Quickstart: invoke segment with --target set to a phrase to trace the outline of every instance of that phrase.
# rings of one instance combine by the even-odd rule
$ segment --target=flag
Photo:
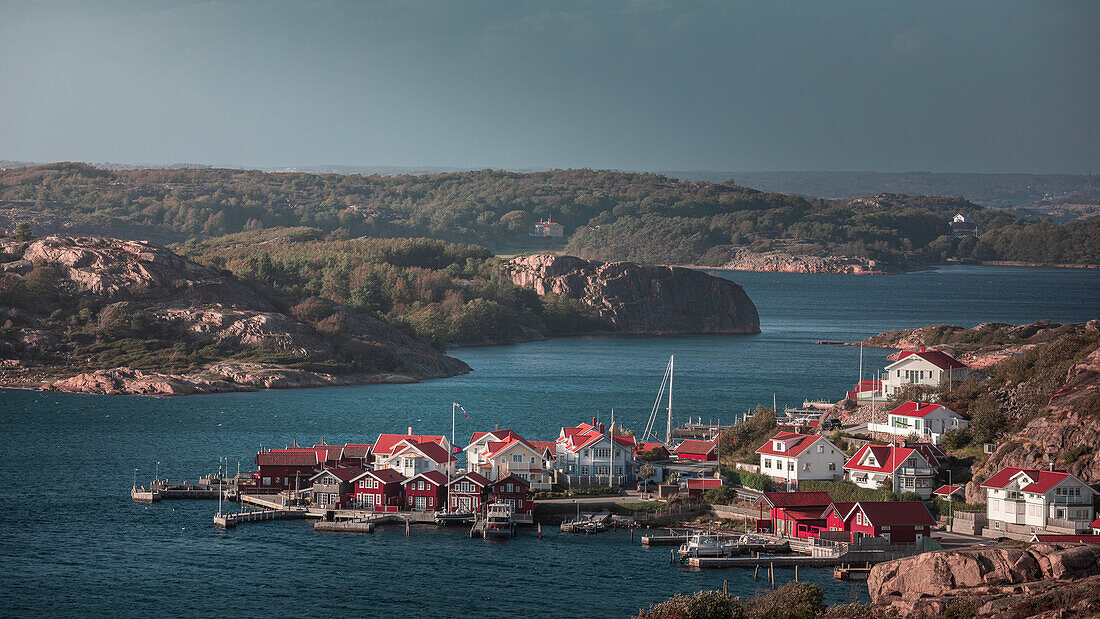
[[[469,419],[469,415],[467,413],[461,405],[457,403],[453,403],[462,413],[463,411],[464,416],[467,420]]]

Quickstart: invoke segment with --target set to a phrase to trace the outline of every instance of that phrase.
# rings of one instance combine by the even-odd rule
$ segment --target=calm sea
[[[450,433],[450,402],[461,402],[471,417],[457,420],[460,444],[475,430],[509,426],[533,439],[553,439],[559,427],[599,416],[643,429],[668,357],[676,354],[674,409],[679,423],[690,416],[723,421],[759,404],[797,405],[805,398],[835,399],[857,379],[858,348],[813,344],[819,340],[856,340],[884,330],[940,323],[972,326],[980,322],[1081,321],[1100,317],[1100,273],[1094,271],[957,267],[890,277],[740,273],[722,274],[741,283],[760,309],[763,334],[737,337],[586,337],[453,352],[476,370],[467,376],[412,385],[371,386],[169,398],[113,397],[0,390],[0,465],[7,490],[0,494],[0,615],[57,615],[384,616],[624,616],[677,593],[720,587],[726,578],[732,591],[750,595],[756,587],[749,570],[692,571],[668,565],[668,548],[642,549],[624,533],[566,537],[552,530],[541,542],[529,533],[505,542],[470,540],[461,529],[414,528],[411,538],[395,527],[369,535],[320,534],[304,522],[263,523],[220,532],[210,523],[216,501],[174,501],[151,506],[132,504],[127,493],[136,467],[139,481],[149,481],[155,464],[173,480],[192,479],[215,469],[221,455],[247,469],[259,445],[373,440],[379,432]],[[803,570],[800,577],[824,584],[830,604],[867,598],[865,586],[833,583],[829,570]],[[886,351],[866,350],[866,367],[881,366]],[[790,570],[778,570],[780,582],[794,577]]]

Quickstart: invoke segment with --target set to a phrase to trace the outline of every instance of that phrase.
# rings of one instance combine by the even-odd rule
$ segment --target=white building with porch
[[[619,442],[619,436],[613,444],[603,424],[597,424],[594,419],[592,424],[583,423],[573,427],[563,427],[556,442],[554,465],[559,482],[571,486],[588,487],[597,486],[622,486],[635,480],[636,465],[632,448]]]
[[[1094,502],[1097,491],[1075,476],[1063,471],[1006,467],[980,485],[987,491],[987,515],[989,527],[982,533],[988,537],[1006,536],[1026,540],[1037,532],[1069,534],[1087,533],[1095,516]]]
[[[863,446],[844,466],[846,478],[861,487],[871,489],[890,488],[894,493],[915,492],[925,500],[931,498],[935,485],[936,467],[917,449],[895,445],[868,445]]]
[[[968,367],[947,353],[936,350],[925,350],[923,346],[918,351],[902,351],[898,356],[898,360],[886,367],[881,383],[883,393],[886,398],[894,398],[905,385],[922,385],[934,388],[946,381],[962,381],[968,377]]]
[[[935,445],[939,445],[944,432],[954,429],[959,430],[967,428],[970,423],[956,412],[942,405],[909,401],[888,412],[886,423],[868,423],[868,430],[873,433],[879,432],[901,437],[914,435]]]

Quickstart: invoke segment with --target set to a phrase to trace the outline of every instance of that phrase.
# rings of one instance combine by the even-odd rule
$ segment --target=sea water
[[[859,348],[814,344],[821,340],[854,341],[885,330],[946,323],[969,327],[981,322],[1082,321],[1100,317],[1100,274],[1096,271],[986,267],[953,267],[898,276],[807,275],[729,272],[720,274],[742,284],[761,312],[761,335],[728,337],[575,337],[508,346],[454,350],[475,371],[465,376],[410,385],[381,385],[164,398],[105,396],[0,390],[0,465],[6,489],[0,495],[0,615],[53,615],[354,616],[458,617],[476,614],[545,617],[626,616],[676,593],[719,588],[726,579],[733,594],[748,595],[765,585],[745,569],[695,571],[668,564],[669,547],[645,549],[625,531],[591,536],[560,534],[551,526],[540,541],[529,530],[506,542],[469,539],[464,528],[414,527],[408,538],[401,527],[381,527],[372,535],[316,533],[308,521],[248,524],[224,532],[210,522],[217,501],[167,501],[152,505],[131,503],[128,492],[134,478],[147,485],[157,467],[172,480],[193,479],[216,470],[220,456],[249,470],[257,448],[316,443],[372,442],[379,432],[451,433],[451,402],[460,402],[471,418],[457,417],[457,444],[465,445],[473,431],[509,427],[532,439],[553,440],[561,426],[612,418],[639,431],[645,427],[669,355],[677,355],[673,409],[677,425],[689,417],[725,423],[757,405],[798,405],[805,399],[837,399],[857,380]],[[799,579],[824,585],[828,604],[868,599],[865,584],[833,582],[829,569],[803,569]],[[887,350],[864,350],[864,378],[884,365]],[[776,569],[779,584],[794,578],[792,569]]]

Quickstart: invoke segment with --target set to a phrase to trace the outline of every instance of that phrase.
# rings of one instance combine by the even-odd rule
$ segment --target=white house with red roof
[[[990,526],[982,533],[994,537],[1005,535],[1026,539],[1037,532],[1075,534],[1087,531],[1095,517],[1094,498],[1098,492],[1077,477],[1064,471],[1006,467],[980,485],[987,491],[987,516]]]
[[[1099,517],[1091,523],[1089,527],[1092,531],[1092,533],[1096,535],[1100,535],[1100,517]]]
[[[934,481],[936,468],[918,449],[899,445],[875,445],[869,444],[864,446],[844,464],[846,478],[862,488],[879,489],[886,485],[895,493],[916,492],[924,499],[929,499],[936,485]]]
[[[490,480],[497,480],[512,474],[527,482],[532,490],[549,490],[552,484],[552,473],[546,469],[550,455],[546,448],[541,449],[518,436],[513,436],[503,441],[488,441],[479,457],[483,462],[478,470]]]
[[[387,456],[376,456],[375,463],[375,469],[394,469],[402,473],[406,477],[412,477],[429,470],[436,470],[446,475],[454,475],[457,458],[448,452],[446,448],[435,442],[430,441],[416,442],[407,438],[396,444]]]
[[[607,485],[620,486],[635,479],[635,463],[633,455],[633,442],[622,441],[623,437],[617,437],[613,443],[603,424],[598,424],[594,418],[591,424],[583,423],[573,427],[563,427],[556,442],[554,467],[559,481],[565,485],[586,487]]]
[[[970,423],[959,414],[943,405],[909,401],[888,412],[886,423],[868,423],[868,429],[872,432],[880,432],[902,437],[913,435],[926,439],[934,445],[938,445],[942,439],[943,433],[950,429],[959,430],[967,428]]]
[[[806,435],[785,431],[779,431],[755,451],[760,455],[760,472],[770,476],[777,482],[788,482],[794,485],[800,480],[839,480],[843,475],[843,466],[846,459],[845,453],[825,437],[818,435]]]
[[[899,352],[897,360],[886,367],[881,386],[886,398],[893,398],[902,387],[913,384],[935,387],[946,381],[961,381],[966,379],[969,367],[943,351],[935,350],[927,350],[922,346],[920,350]]]
[[[404,441],[410,441],[415,443],[432,442],[437,444],[449,452],[451,449],[451,444],[445,436],[437,435],[417,435],[412,433],[412,428],[410,427],[407,434],[380,434],[371,451],[375,458],[384,458],[390,456],[395,448]]]

